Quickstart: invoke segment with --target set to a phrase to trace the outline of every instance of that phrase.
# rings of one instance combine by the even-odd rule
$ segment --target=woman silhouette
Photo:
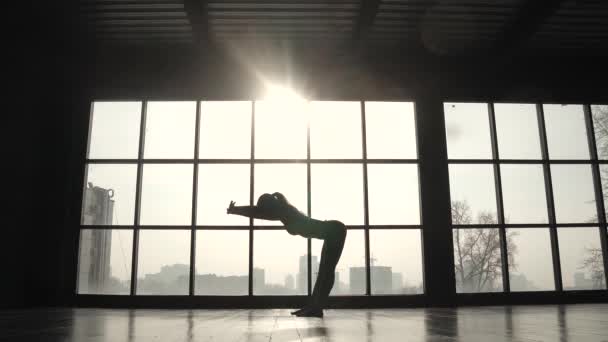
[[[308,217],[287,201],[283,194],[276,192],[272,194],[264,194],[259,197],[256,206],[235,206],[235,202],[231,201],[227,210],[227,214],[234,214],[259,219],[281,221],[289,234],[324,240],[317,279],[315,283],[310,302],[307,306],[299,310],[292,312],[292,314],[303,317],[323,317],[323,309],[326,305],[328,297],[335,280],[335,270],[343,249],[347,233],[346,227],[342,222],[334,220],[322,221]]]

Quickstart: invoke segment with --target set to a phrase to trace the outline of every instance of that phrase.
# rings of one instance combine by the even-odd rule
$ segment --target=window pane
[[[335,272],[335,281],[330,295],[362,295],[366,293],[365,258],[365,249],[364,230],[361,229],[353,230],[348,231],[343,251]],[[314,287],[317,278],[323,243],[323,240],[312,239],[312,286]],[[307,277],[298,273],[298,284],[302,283],[306,285]]]
[[[444,108],[446,124],[446,132],[448,155],[448,159],[492,159],[490,132],[488,110],[488,105],[484,103],[444,103]]]
[[[363,172],[361,164],[313,164],[311,167],[311,213],[313,218],[323,220],[338,220],[347,225],[362,225],[364,221],[363,190]]]
[[[500,292],[503,290],[502,281],[502,264],[499,229],[453,229],[454,257],[457,293]]]
[[[589,152],[586,126],[584,116],[583,105],[543,105],[549,156],[552,159],[589,159]]]
[[[196,263],[195,294],[200,295],[248,295],[249,235],[249,231],[228,231],[200,230],[196,234]]]
[[[187,295],[189,291],[190,253],[190,240],[191,232],[187,230],[141,230],[139,234],[137,295]]]
[[[608,159],[608,105],[591,105],[591,111],[593,119],[594,130],[598,157],[600,159]]]
[[[365,102],[365,109],[367,158],[384,159],[413,159],[417,158],[416,134],[414,104],[413,102]]]
[[[250,164],[199,164],[198,176],[197,225],[249,225],[249,219],[245,217],[236,215],[227,215],[226,209],[229,205],[230,201],[235,201],[239,205],[249,205],[250,181]]]
[[[507,238],[507,243],[510,273],[509,271],[510,287],[511,291],[544,291],[555,290],[550,236],[548,228],[526,228],[520,229],[510,228],[506,230]]]
[[[608,219],[608,215],[606,215],[606,211],[608,207],[608,165],[600,165],[599,167],[600,175],[602,190],[604,204],[604,208],[605,212],[604,214],[607,219]]]
[[[145,140],[144,157],[154,159],[192,159],[194,154],[195,119],[196,117],[196,102],[192,101],[183,102],[179,101],[177,102],[148,102],[147,106]]]
[[[78,294],[117,294],[126,295],[130,294],[131,274],[133,232],[129,230],[107,230],[85,229],[80,231],[80,248],[78,282]]]
[[[89,164],[87,168],[87,179],[83,197],[83,205],[81,221],[83,225],[132,225],[134,221],[135,193],[137,165]]]
[[[501,173],[502,187],[505,222],[514,224],[523,223],[547,223],[548,219],[544,175],[542,165],[515,165],[511,164],[507,165],[503,164],[501,166]]]
[[[305,214],[307,213],[307,168],[305,164],[256,164],[254,171],[254,205],[259,197],[259,196],[265,193],[281,192],[289,202]],[[253,221],[255,225],[282,225],[279,221],[257,220]]]
[[[497,134],[497,139],[499,151],[499,155],[501,159],[541,159],[540,141],[536,105],[532,104],[497,104],[494,105]]]
[[[142,184],[140,221],[142,225],[190,225],[192,220],[191,214],[192,204],[192,175],[193,169],[192,165],[178,164],[166,165],[144,164]]]
[[[281,230],[272,230],[264,231],[256,230],[254,233],[254,259],[253,290],[255,295],[284,295],[307,294],[306,288],[296,288],[297,272],[307,272],[307,268],[304,269],[299,265],[300,257],[307,255],[307,240],[303,238],[290,235],[285,231]]]
[[[595,201],[591,169],[589,165],[551,165],[551,170],[556,217],[557,223],[582,223],[597,222],[597,211]]]
[[[603,264],[603,259],[598,228],[593,227],[589,228],[558,228],[558,236],[562,277],[563,286],[564,290],[579,290],[602,289],[606,289]]]
[[[494,174],[492,165],[455,165],[449,165],[450,192],[452,211],[452,224],[488,224],[497,223],[496,212],[496,198],[495,191]]]
[[[420,230],[416,229],[400,230],[390,230],[374,229],[370,231],[370,249],[371,257],[370,264],[371,290],[372,294],[419,294],[423,293],[423,281],[422,260],[421,241]]]
[[[310,134],[311,158],[340,159],[358,159],[362,158],[362,130],[360,104],[359,102],[343,102],[321,101],[314,101],[310,103]]]
[[[249,159],[251,155],[251,115],[252,107],[251,102],[245,101],[215,101],[211,102],[201,102],[200,142],[199,149],[199,157],[205,159]]]
[[[418,169],[417,165],[375,164],[368,164],[368,180],[369,214],[369,221],[371,225],[396,224],[420,224],[420,213],[418,181]]]
[[[260,159],[305,159],[307,155],[307,102],[295,100],[287,104],[283,101],[255,101],[255,158]]]
[[[130,158],[134,159],[138,157],[140,124],[141,114],[141,102],[94,102],[89,142],[88,154],[88,158],[93,159],[121,159]]]

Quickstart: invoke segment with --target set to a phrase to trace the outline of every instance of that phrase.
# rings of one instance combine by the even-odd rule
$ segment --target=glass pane
[[[132,225],[134,221],[135,193],[137,165],[89,164],[87,168],[87,178],[83,196],[83,205],[81,221],[82,225]]]
[[[307,128],[308,118],[307,109],[308,103],[305,101],[293,100],[293,102],[286,103],[283,101],[255,101],[255,158],[260,159],[305,159],[307,155]]]
[[[604,204],[604,208],[605,212],[604,214],[608,221],[608,214],[607,216],[606,211],[608,208],[608,165],[600,165],[599,167],[603,198]]]
[[[194,155],[194,145],[196,114],[196,102],[192,101],[176,102],[148,102],[147,106],[145,140],[144,158],[159,159],[192,159]]]
[[[501,104],[497,103],[494,106],[499,153],[500,159],[542,159],[536,105],[532,104]]]
[[[141,230],[139,234],[139,244],[137,292],[138,295],[187,295],[189,291],[190,257],[190,240],[191,232],[187,230]]]
[[[369,214],[369,223],[373,225],[408,224],[420,224],[420,215],[418,171],[417,165],[380,164],[368,164],[368,192]]]
[[[252,107],[251,102],[245,101],[215,101],[211,102],[201,102],[200,142],[199,149],[199,157],[205,159],[249,159],[251,156],[251,115]]]
[[[192,220],[191,214],[192,206],[192,180],[193,166],[184,164],[144,164],[141,195],[141,204],[140,223],[143,225],[190,225]]]
[[[421,239],[420,230],[416,229],[400,230],[390,230],[374,229],[370,231],[370,248],[371,258],[370,260],[371,294],[419,294],[423,293],[423,281],[422,260]]]
[[[510,228],[506,230],[507,238],[507,243],[509,262],[509,275],[511,291],[546,291],[555,290],[550,235],[548,228],[526,228],[520,229]]]
[[[296,281],[298,272],[303,272],[307,273],[307,268],[303,268],[300,264],[301,256],[307,256],[307,240],[300,237],[289,235],[286,231],[280,230],[272,230],[262,231],[258,230],[254,232],[254,259],[253,290],[255,295],[286,295],[307,294],[306,288],[297,288]],[[306,263],[303,267],[307,267]]]
[[[235,201],[239,205],[249,205],[250,181],[250,164],[199,164],[198,176],[197,225],[249,225],[249,218],[236,215],[227,215],[226,209],[229,205],[230,201]]]
[[[505,222],[514,224],[525,223],[547,223],[548,219],[545,188],[544,174],[542,165],[522,165],[504,164],[500,166],[501,168],[501,173],[504,213],[505,217]]]
[[[85,229],[80,231],[80,246],[78,280],[78,294],[115,294],[126,295],[130,294],[133,232],[129,230],[107,230]]]
[[[366,293],[365,258],[365,249],[364,230],[361,229],[353,230],[348,231],[343,251],[335,271],[335,278],[334,285],[330,294],[333,295],[362,295]],[[317,278],[323,243],[323,240],[312,239],[312,286],[314,287]],[[298,284],[302,283],[306,285],[306,274],[302,275],[298,274]]]
[[[583,105],[553,105],[543,105],[549,156],[552,159],[589,159],[589,151],[586,126],[584,116]]]
[[[599,159],[608,159],[608,105],[591,105],[591,111],[593,119],[594,131],[596,143],[597,153]]]
[[[454,256],[457,293],[500,292],[503,290],[502,281],[502,264],[499,229],[453,229]]]
[[[603,263],[603,259],[598,228],[592,227],[588,228],[558,228],[558,236],[562,277],[563,286],[564,290],[579,290],[602,289],[606,288]]]
[[[448,156],[449,159],[492,159],[489,119],[488,110],[488,105],[484,103],[444,103],[444,107]]]
[[[417,151],[414,102],[365,102],[365,109],[367,158],[374,159],[413,159],[417,158]]]
[[[352,102],[314,101],[310,103],[310,134],[311,158],[338,159],[362,159],[362,131],[360,102]]]
[[[199,230],[196,234],[196,261],[195,294],[200,295],[248,295],[249,251],[249,231],[235,231]]]
[[[496,210],[496,201],[493,165],[457,165],[451,164],[449,167],[450,191],[452,211],[452,224],[490,224],[497,223]]]
[[[88,151],[88,158],[93,159],[134,159],[138,157],[139,143],[139,137],[141,114],[141,102],[93,102],[93,109]]]
[[[597,211],[595,201],[592,174],[591,169],[589,165],[551,165],[551,170],[556,218],[558,223],[582,223],[597,222]]]
[[[254,204],[257,203],[257,199],[264,193],[270,193],[279,192],[283,194],[289,202],[305,214],[307,213],[307,168],[305,164],[256,164],[254,171]],[[254,225],[281,225],[280,221],[256,220],[254,220]]]
[[[364,221],[363,186],[363,170],[361,164],[313,164],[311,167],[311,213],[313,218],[323,220],[338,220],[347,225],[362,225]]]

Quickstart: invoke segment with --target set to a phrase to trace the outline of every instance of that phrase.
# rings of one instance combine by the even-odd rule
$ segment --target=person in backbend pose
[[[335,220],[321,221],[308,217],[287,201],[283,194],[276,192],[272,194],[264,194],[260,196],[255,206],[235,206],[235,202],[231,201],[227,210],[227,214],[234,214],[259,219],[281,221],[289,234],[324,240],[317,279],[315,283],[310,302],[307,306],[291,313],[301,317],[323,317],[323,308],[327,305],[327,300],[335,280],[335,270],[343,249],[347,233],[346,227],[342,222]]]

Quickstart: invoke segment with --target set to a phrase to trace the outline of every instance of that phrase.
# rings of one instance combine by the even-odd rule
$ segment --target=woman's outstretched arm
[[[227,209],[227,214],[232,214],[244,216],[258,219],[271,220],[280,220],[280,217],[274,213],[272,213],[267,210],[263,210],[259,207],[255,206],[235,206],[235,202],[231,201],[229,206]]]

